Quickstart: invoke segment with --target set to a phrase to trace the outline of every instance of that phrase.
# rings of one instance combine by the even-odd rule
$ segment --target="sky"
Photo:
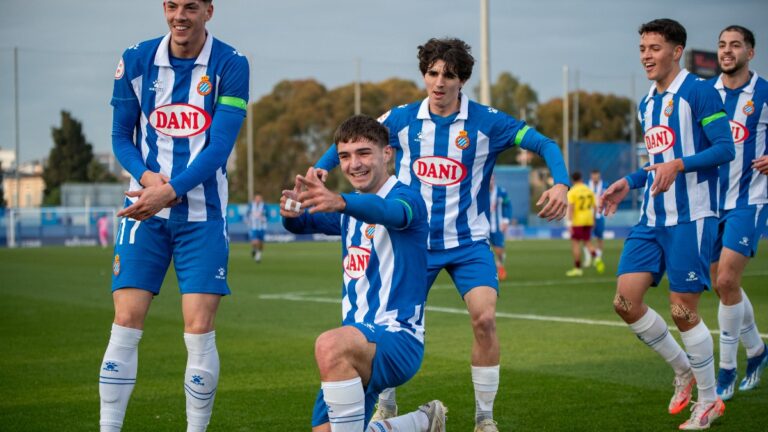
[[[354,81],[359,60],[361,81],[378,82],[393,77],[407,78],[423,86],[416,58],[417,46],[432,37],[459,37],[471,45],[478,61],[467,88],[474,89],[479,79],[480,30],[480,0],[278,0],[214,0],[214,15],[208,26],[209,32],[251,57],[251,102],[267,95],[280,80],[314,78],[331,89]],[[0,149],[15,149],[13,49],[18,48],[20,161],[24,162],[46,157],[52,147],[51,128],[60,125],[60,110],[66,110],[83,123],[85,136],[97,153],[111,152],[111,99],[114,71],[123,50],[136,43],[167,33],[161,0],[0,0]],[[637,27],[644,22],[663,17],[679,20],[688,31],[688,48],[715,50],[719,31],[730,24],[741,24],[756,33],[756,55],[751,68],[768,77],[768,0],[591,0],[540,0],[532,1],[490,0],[490,79],[508,71],[537,90],[540,103],[563,95],[563,65],[570,69],[569,87],[576,88],[576,70],[579,88],[585,91],[611,93],[639,99],[650,87],[639,63]]]

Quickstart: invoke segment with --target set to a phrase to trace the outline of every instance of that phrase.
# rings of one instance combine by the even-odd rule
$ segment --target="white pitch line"
[[[531,314],[520,314],[501,312],[497,311],[496,316],[502,318],[564,323],[616,327],[628,327],[625,323],[617,320],[613,321],[584,319],[569,317],[547,316]],[[272,294],[264,294],[259,296],[260,299],[267,300],[278,300],[323,303],[333,303],[340,304],[341,300],[337,298],[305,296],[305,292],[293,292],[295,293]],[[464,309],[434,306],[427,306],[425,310],[453,314],[468,315],[468,311]],[[719,330],[710,330],[711,335],[719,335]],[[677,327],[669,326],[670,331],[678,331]],[[768,339],[768,334],[759,334],[764,339]]]

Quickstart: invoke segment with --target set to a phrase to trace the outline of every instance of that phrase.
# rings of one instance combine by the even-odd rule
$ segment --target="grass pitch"
[[[672,391],[672,372],[659,357],[633,336],[612,311],[616,267],[621,247],[619,240],[606,243],[606,274],[598,275],[590,268],[582,278],[566,278],[563,273],[572,265],[567,241],[518,241],[507,243],[509,280],[502,283],[498,309],[498,329],[502,350],[500,390],[495,403],[495,417],[502,431],[603,431],[672,431],[688,417],[688,411],[672,417],[665,410]],[[247,244],[233,244],[228,278],[234,295],[223,299],[216,324],[222,374],[209,431],[308,431],[319,379],[313,360],[313,341],[323,330],[339,325],[340,316],[340,246],[334,243],[267,244],[263,264],[252,263]],[[39,249],[0,249],[0,289],[4,308],[0,322],[0,431],[97,431],[99,406],[97,373],[108,339],[113,313],[110,291],[111,251],[98,248],[47,248]],[[472,430],[474,406],[469,367],[472,333],[464,307],[446,274],[440,275],[428,300],[426,356],[419,374],[397,392],[401,412],[409,411],[426,401],[439,397],[449,408],[448,429],[453,431]],[[151,309],[140,346],[138,380],[127,413],[123,431],[179,431],[185,428],[183,378],[186,356],[178,290],[172,269]],[[712,429],[723,431],[765,430],[768,420],[768,374],[761,386],[751,392],[738,392]],[[768,242],[762,242],[761,252],[749,265],[743,283],[752,301],[761,333],[768,334]],[[700,311],[710,329],[717,329],[717,299],[713,293],[703,294]],[[665,284],[650,291],[646,301],[670,322]],[[739,348],[740,376],[745,369],[744,350]]]

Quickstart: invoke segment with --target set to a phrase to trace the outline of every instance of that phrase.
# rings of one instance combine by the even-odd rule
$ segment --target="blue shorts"
[[[766,222],[768,219],[768,205],[754,205],[744,208],[737,208],[723,211],[721,218],[719,219],[718,234],[713,253],[712,262],[718,262],[723,247],[730,249],[743,255],[750,258],[755,256],[761,235],[766,228]]]
[[[112,291],[124,288],[137,288],[149,291],[157,296],[171,260],[173,260],[181,293],[205,293],[225,295],[230,294],[227,282],[227,273],[229,246],[226,224],[224,220],[196,222],[180,222],[157,217],[140,222],[132,219],[122,218],[116,238],[113,266]]]
[[[634,226],[624,244],[617,273],[619,275],[630,273],[651,273],[653,277],[653,286],[657,286],[666,270],[671,291],[682,293],[698,293],[710,288],[710,261],[717,231],[717,218],[707,217],[698,220],[669,227],[651,227],[639,224]]]
[[[265,237],[265,230],[261,229],[257,229],[259,230],[249,230],[249,240],[254,241],[264,241]]]
[[[595,222],[593,230],[593,235],[598,239],[604,239],[605,219],[604,217],[599,217],[601,218],[595,218]]]
[[[505,244],[504,232],[498,231],[496,232],[491,232],[490,235],[490,241],[491,245],[495,247],[499,247],[503,248]]]
[[[388,331],[386,326],[367,323],[354,323],[354,327],[361,331],[368,341],[376,344],[376,351],[373,361],[370,379],[365,389],[365,410],[366,426],[373,413],[373,408],[378,399],[379,393],[385,389],[400,386],[412,378],[420,368],[423,359],[424,347],[416,338],[404,331]],[[312,428],[329,422],[327,409],[322,389],[318,393],[313,410],[312,421]]]
[[[479,286],[488,286],[498,291],[498,277],[493,253],[487,242],[479,241],[466,246],[461,246],[454,248],[442,250],[428,250],[428,286],[432,286],[440,271],[444,268],[448,272],[462,298],[472,289]]]

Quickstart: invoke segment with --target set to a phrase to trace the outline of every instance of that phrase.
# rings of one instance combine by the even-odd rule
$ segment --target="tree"
[[[491,96],[491,105],[496,108],[516,118],[530,122],[535,120],[536,108],[538,104],[538,94],[527,84],[521,83],[518,78],[508,72],[502,72],[491,86],[490,90]],[[497,159],[497,164],[517,164],[517,156],[519,152],[519,148],[514,148],[500,154]],[[479,86],[476,91],[479,95]]]
[[[263,97],[252,106],[254,154],[253,164],[254,168],[255,188],[269,201],[279,200],[281,190],[292,187],[296,173],[302,173],[326,151],[331,143],[334,131],[339,124],[354,113],[354,85],[350,84],[330,91],[315,80],[297,80],[279,82],[270,94]],[[413,82],[396,79],[392,79],[379,83],[362,83],[361,88],[361,113],[377,117],[393,106],[420,99],[424,93]],[[231,179],[233,201],[247,202],[247,128],[244,124],[236,143],[237,165]],[[328,182],[330,187],[349,187],[341,179],[341,175],[335,170]]]
[[[46,185],[43,202],[46,205],[56,205],[60,203],[60,186],[66,182],[88,182],[94,180],[88,175],[98,175],[98,169],[93,168],[91,164],[95,162],[93,156],[92,145],[87,142],[82,130],[82,124],[66,111],[61,111],[61,127],[52,127],[52,135],[54,146],[51,150],[43,176]]]

